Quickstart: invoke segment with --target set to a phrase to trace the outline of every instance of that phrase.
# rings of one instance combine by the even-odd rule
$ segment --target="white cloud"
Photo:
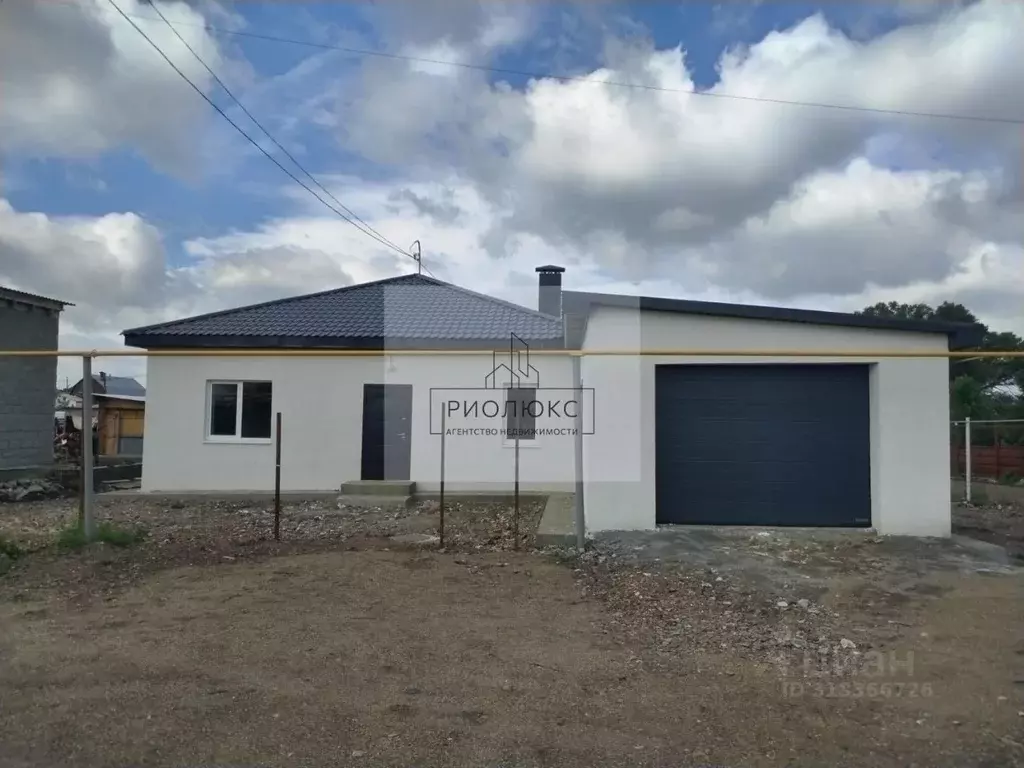
[[[694,87],[683,49],[653,50],[647,45],[615,45],[614,63],[590,74],[588,82],[541,79],[520,92],[489,84],[482,73],[455,70],[447,79],[400,72],[368,62],[359,88],[346,104],[345,144],[382,161],[420,168],[424,174],[454,167],[474,181],[496,205],[512,199],[514,214],[499,226],[582,243],[597,229],[614,228],[648,255],[640,268],[674,270],[671,254],[683,246],[711,242],[767,210],[810,174],[843,166],[868,150],[906,155],[909,148],[930,147],[928,156],[914,159],[941,165],[943,155],[988,170],[994,157],[1016,170],[1020,154],[1019,127],[895,116],[721,98],[717,95],[843,104],[856,107],[1014,117],[1024,114],[1024,52],[1014,41],[1024,32],[1024,4],[987,0],[864,42],[849,39],[815,15],[787,30],[770,33],[756,45],[731,50],[721,58],[719,82],[702,96],[682,92]],[[653,88],[624,88],[599,81],[638,82]],[[1006,188],[1007,195],[1019,195],[1019,173]],[[678,211],[686,211],[685,226],[670,226]],[[508,237],[496,232],[489,241],[501,245]],[[888,146],[878,146],[877,135],[888,135]]]
[[[187,172],[196,159],[196,132],[209,108],[106,0],[79,0],[75,2],[36,2],[32,0],[9,0],[0,6],[0,86],[4,103],[0,116],[0,149],[50,157],[88,158],[110,150],[127,147],[138,150],[163,170]],[[163,23],[134,17],[158,18],[141,0],[117,0],[118,4],[199,88],[208,89],[210,76]],[[205,18],[191,5],[184,2],[159,2],[159,8],[169,20],[183,22],[177,30],[216,72],[224,71],[226,63],[216,42],[202,27]]]
[[[336,78],[316,109],[333,106],[347,148],[400,170],[387,183],[350,177],[321,178],[346,204],[402,248],[419,239],[427,267],[442,279],[534,306],[538,264],[564,264],[567,288],[852,310],[880,300],[961,301],[996,327],[1023,332],[1024,264],[1019,127],[902,118],[547,79],[520,91],[490,83],[480,71],[372,59],[354,79]],[[16,210],[0,202],[0,282],[76,302],[63,319],[64,346],[118,347],[126,327],[414,271],[415,265],[365,237],[289,186],[286,193],[306,207],[251,229],[184,241],[185,263],[169,266],[160,232],[132,212],[66,219]],[[1014,43],[1024,31],[1024,5],[984,0],[862,42],[848,39],[816,17],[723,56],[715,92],[910,110],[1015,116],[1024,115],[1024,50]],[[389,50],[462,61],[486,61],[489,53],[517,45],[534,29],[528,12],[466,2],[445,6],[437,19],[421,12],[389,17]],[[684,50],[609,40],[607,62],[591,79],[625,80],[684,91],[694,85]],[[35,62],[34,82],[69,81],[76,100],[88,105],[115,75],[111,61],[137,61],[112,44],[99,62]],[[165,160],[177,134],[164,127],[148,145],[138,126],[83,110],[83,135],[103,138],[94,147],[136,145]],[[256,92],[264,101],[329,73],[336,56],[321,53]],[[43,125],[60,110],[44,98],[38,113],[11,117],[18,140],[59,151],[63,125],[29,138],[25,125]],[[113,35],[102,20],[80,21],[102,41]],[[153,85],[171,106],[178,97],[169,79]],[[82,85],[76,70],[100,73],[100,85]],[[36,108],[23,97],[17,107],[26,114]]]

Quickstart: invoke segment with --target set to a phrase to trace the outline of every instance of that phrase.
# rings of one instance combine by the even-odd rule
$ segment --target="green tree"
[[[986,392],[979,382],[967,375],[960,375],[953,380],[950,387],[950,413],[953,420],[962,420],[968,417],[974,419],[984,419],[992,417],[993,405],[992,399]]]
[[[1024,350],[1024,339],[1011,332],[993,332],[962,304],[951,302],[944,302],[936,307],[925,304],[910,304],[895,302],[880,302],[861,310],[858,314],[877,317],[967,323],[979,325],[983,330],[982,350]],[[1001,384],[1015,383],[1019,386],[1024,385],[1024,358],[953,358],[950,364],[950,383],[962,376],[966,376],[977,382],[984,393]]]

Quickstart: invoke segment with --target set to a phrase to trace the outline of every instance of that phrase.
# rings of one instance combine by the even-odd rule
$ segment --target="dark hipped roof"
[[[126,345],[147,348],[161,347],[250,348],[288,347],[293,348],[370,348],[468,345],[484,342],[506,345],[512,332],[526,341],[547,345],[561,344],[563,337],[561,319],[421,275],[407,275],[313,294],[267,302],[124,331]]]
[[[92,375],[93,385],[93,391],[95,395],[103,394],[113,397],[145,397],[147,391],[136,379],[129,377],[114,376],[102,373],[97,373]],[[80,380],[68,390],[73,394],[80,395],[83,380]]]
[[[98,375],[94,375],[93,380],[101,386],[105,385],[105,394],[111,396],[144,397],[146,393],[145,388],[137,381],[133,378],[127,377],[112,376],[108,375],[103,379]]]
[[[951,349],[976,347],[982,344],[983,327],[976,324],[910,320],[825,311],[636,296],[568,291],[563,291],[563,305],[566,313],[585,318],[591,306],[608,306],[642,310],[759,320],[778,321],[884,330],[930,333],[947,335]],[[575,328],[570,323],[570,344],[577,347],[585,330],[585,320]]]
[[[59,300],[0,286],[0,300],[12,301],[53,310],[60,311],[66,306],[75,306],[69,302]]]

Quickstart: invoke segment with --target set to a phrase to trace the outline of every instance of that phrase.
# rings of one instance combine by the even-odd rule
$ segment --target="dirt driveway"
[[[895,601],[886,589],[857,592],[836,551],[829,552],[838,589],[796,591],[780,596],[778,582],[763,587],[712,566],[631,560],[597,552],[577,562],[539,553],[501,551],[506,517],[498,510],[465,509],[480,524],[449,552],[406,551],[372,531],[292,544],[290,551],[259,543],[221,545],[192,532],[180,549],[155,538],[131,550],[31,555],[0,582],[0,766],[569,766],[991,766],[1024,765],[1024,642],[1020,574],[939,569],[916,582],[929,585]],[[869,658],[875,651],[897,659],[873,678],[834,661]],[[820,668],[804,663],[821,645],[830,663]]]

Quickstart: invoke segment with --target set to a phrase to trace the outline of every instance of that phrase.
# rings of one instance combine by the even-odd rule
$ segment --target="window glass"
[[[243,382],[242,387],[242,404],[241,437],[246,438],[271,438],[272,411],[272,384],[268,382]]]
[[[214,383],[211,387],[210,422],[210,436],[236,436],[237,392],[237,385],[233,383]]]
[[[515,409],[509,407],[506,411],[506,439],[515,440],[515,430],[519,429],[519,440],[535,440],[536,417],[527,411],[527,406],[536,399],[536,388],[508,388],[507,393],[507,402],[515,402]],[[538,409],[534,405],[534,413]]]

